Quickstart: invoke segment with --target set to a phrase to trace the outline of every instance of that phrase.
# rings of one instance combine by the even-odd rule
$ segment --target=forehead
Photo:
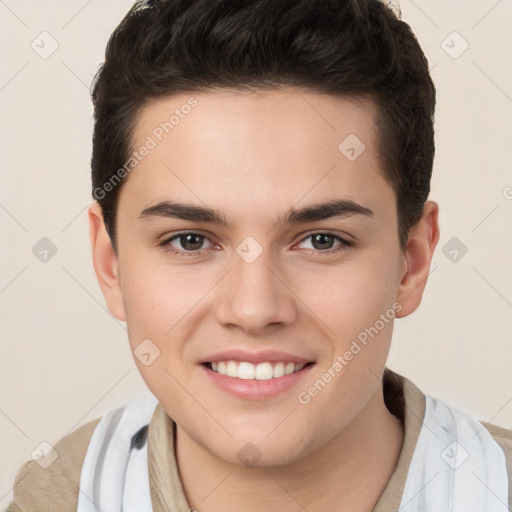
[[[373,145],[376,134],[376,107],[373,101],[357,98],[339,97],[286,87],[278,90],[237,91],[224,89],[198,93],[183,93],[150,100],[139,114],[134,129],[135,146],[144,142],[144,138],[150,135],[160,144],[171,135],[176,145],[191,143],[196,147],[207,146],[212,140],[219,151],[225,146],[232,150],[234,143],[243,142],[248,151],[250,145],[255,147],[264,144],[272,151],[272,156],[276,156],[278,148],[284,155],[290,148],[295,154],[307,153],[310,147],[322,147],[327,150],[338,149],[338,144],[349,134],[357,136],[367,145]],[[274,139],[276,134],[280,135],[279,140]]]
[[[394,195],[383,175],[377,149],[376,107],[372,102],[291,89],[250,92],[219,90],[214,92],[182,93],[150,101],[138,115],[133,134],[132,149],[137,151],[144,147],[151,147],[130,174],[123,197],[141,207],[170,197],[205,203],[222,211],[243,203],[246,214],[257,213],[261,216],[269,205],[274,204],[290,207],[303,200],[309,203],[339,197],[360,202],[388,201],[394,204]]]

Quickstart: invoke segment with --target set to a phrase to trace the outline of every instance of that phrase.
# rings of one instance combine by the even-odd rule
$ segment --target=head
[[[420,303],[434,249],[438,240],[437,205],[428,199],[434,154],[435,91],[424,55],[410,28],[378,0],[245,0],[236,2],[203,0],[162,0],[135,4],[112,35],[93,89],[95,120],[92,161],[93,203],[89,212],[95,270],[111,314],[127,323],[131,348],[145,382],[187,436],[215,456],[237,463],[237,451],[249,441],[264,454],[259,464],[287,464],[312,452],[347,428],[377,392],[390,345],[394,318],[411,314]],[[225,360],[269,362],[275,371],[279,361],[307,365],[282,386],[261,384],[259,392],[244,384],[226,391],[214,368]],[[294,422],[268,436],[292,409]],[[306,391],[321,379],[326,385],[319,391]],[[136,355],[141,351],[151,353],[143,360]]]

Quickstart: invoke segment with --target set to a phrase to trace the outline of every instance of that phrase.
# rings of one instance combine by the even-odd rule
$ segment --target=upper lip
[[[256,352],[252,352],[242,349],[231,349],[213,353],[205,358],[202,363],[225,361],[231,360],[241,362],[248,362],[253,364],[257,364],[265,362],[292,362],[296,364],[305,364],[312,361],[310,359],[282,351],[266,350]]]

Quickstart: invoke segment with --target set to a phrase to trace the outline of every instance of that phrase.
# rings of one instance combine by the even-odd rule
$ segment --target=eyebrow
[[[374,216],[374,211],[351,200],[338,199],[322,203],[316,204],[299,209],[291,209],[279,216],[277,223],[287,225],[303,223],[328,219],[338,217],[342,218],[358,214],[368,216]],[[206,207],[187,203],[182,203],[165,200],[154,205],[147,207],[140,213],[139,218],[143,220],[151,220],[157,218],[174,218],[196,222],[202,222],[229,228],[229,223],[220,211]]]

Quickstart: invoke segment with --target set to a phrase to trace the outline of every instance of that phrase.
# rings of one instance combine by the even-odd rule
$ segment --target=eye
[[[317,253],[321,255],[326,254],[331,254],[353,246],[353,242],[347,240],[331,232],[317,232],[309,234],[301,240],[301,243],[311,238],[312,249]],[[335,241],[339,241],[339,245],[332,248]]]
[[[171,252],[176,255],[181,255],[185,256],[190,255],[202,254],[203,245],[205,241],[208,241],[212,247],[214,246],[205,235],[193,232],[185,232],[183,233],[179,233],[162,241],[159,245],[163,247],[166,251]],[[174,241],[176,245],[172,245]]]

